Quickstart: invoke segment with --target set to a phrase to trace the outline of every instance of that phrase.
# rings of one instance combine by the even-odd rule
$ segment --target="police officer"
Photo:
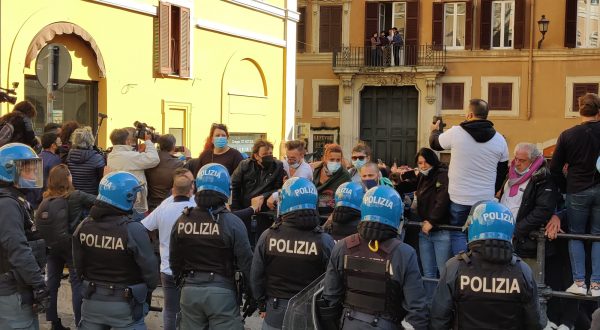
[[[144,317],[148,309],[147,302],[158,283],[158,265],[147,231],[141,223],[132,220],[133,207],[137,194],[143,189],[140,181],[131,173],[119,171],[108,174],[102,179],[99,186],[99,193],[89,215],[78,227],[73,236],[73,255],[76,271],[83,281],[83,293],[82,314],[79,329],[103,329],[107,327],[122,329],[145,329]]]
[[[259,301],[259,310],[264,321],[262,329],[268,330],[281,328],[289,299],[295,295],[324,273],[334,243],[332,237],[322,231],[317,210],[318,193],[314,184],[306,178],[295,177],[285,181],[280,194],[281,201],[278,205],[281,220],[265,231],[260,237],[255,250],[252,265],[251,281],[253,292]]]
[[[493,201],[478,202],[472,207],[469,217],[468,241],[469,253],[462,253],[449,260],[446,265],[446,269],[442,274],[432,302],[431,329],[515,329],[542,329],[537,289],[531,270],[527,264],[514,255],[511,242],[514,230],[515,220],[509,209],[505,206]]]
[[[339,186],[335,194],[335,207],[330,217],[324,226],[325,231],[329,233],[334,239],[336,241],[356,233],[358,224],[361,219],[360,207],[364,193],[364,188],[360,183],[352,182],[347,182]]]
[[[403,329],[401,323],[404,319],[416,330],[427,329],[428,323],[428,314],[425,290],[423,285],[415,251],[410,246],[397,239],[403,213],[403,204],[398,194],[393,188],[386,186],[376,186],[365,193],[361,207],[362,220],[358,227],[358,233],[339,241],[334,248],[324,280],[323,296],[319,304],[320,316],[325,328],[333,328],[328,324],[337,323],[341,312],[341,329],[364,329],[368,328],[393,329]]]
[[[248,280],[251,266],[252,253],[245,226],[241,219],[229,212],[225,204],[230,196],[230,178],[228,170],[221,164],[211,163],[200,168],[196,180],[197,192],[195,196],[197,207],[184,211],[173,227],[170,246],[170,264],[174,278],[183,280],[180,302],[181,312],[181,322],[180,329],[243,329],[236,292],[235,271],[239,270]]]
[[[43,174],[42,161],[30,147],[19,143],[11,143],[0,148],[0,208],[2,212],[0,230],[0,329],[40,329],[36,312],[43,312],[44,307],[48,306],[48,292],[39,265],[28,242],[32,240],[34,235],[32,231],[33,221],[32,213],[21,190],[25,188],[41,188],[43,183]]]

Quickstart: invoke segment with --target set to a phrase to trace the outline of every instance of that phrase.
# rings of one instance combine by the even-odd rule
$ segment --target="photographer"
[[[148,210],[147,199],[147,194],[146,179],[144,170],[152,168],[156,166],[161,162],[157,151],[152,141],[153,134],[148,131],[144,131],[144,152],[135,151],[132,145],[136,145],[137,139],[136,134],[130,134],[130,130],[126,128],[112,130],[110,137],[113,147],[112,152],[108,153],[107,164],[110,172],[115,171],[127,171],[134,175],[144,185],[134,206],[135,210],[140,213],[144,213]]]
[[[41,146],[39,141],[36,137],[33,128],[33,121],[37,114],[35,107],[30,101],[23,101],[18,103],[14,106],[13,111],[5,115],[0,118],[0,128],[4,128],[5,124],[10,124],[13,128],[12,135],[8,141],[10,143],[16,142],[25,144],[33,148],[37,152],[41,151]],[[4,130],[0,131],[4,133]]]
[[[183,166],[183,162],[175,156],[175,148],[176,138],[171,133],[158,137],[158,143],[160,151],[158,153],[160,161],[157,167],[145,170],[145,174],[147,179],[148,193],[148,205],[150,210],[154,210],[168,195],[173,185],[173,175],[176,169]]]

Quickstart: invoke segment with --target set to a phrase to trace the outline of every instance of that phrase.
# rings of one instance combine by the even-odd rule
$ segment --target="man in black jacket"
[[[536,262],[537,250],[536,240],[530,237],[531,232],[538,231],[550,220],[556,208],[558,197],[558,191],[551,177],[542,154],[533,143],[520,143],[515,147],[514,158],[510,164],[508,176],[501,193],[500,202],[511,210],[516,219],[513,243],[515,253],[532,268],[534,274],[539,270]]]

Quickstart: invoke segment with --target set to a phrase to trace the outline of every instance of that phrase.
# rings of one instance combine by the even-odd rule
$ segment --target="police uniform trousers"
[[[289,300],[285,299],[277,299],[269,298],[266,302],[266,316],[262,326],[262,330],[272,330],[281,329],[283,324],[284,318],[288,305]]]
[[[95,292],[89,298],[84,298],[81,309],[82,317],[78,329],[81,330],[105,330],[109,329],[118,330],[146,330],[143,316],[137,320],[133,319],[131,306],[130,302],[120,295],[98,287]],[[144,316],[148,310],[148,306],[144,305]]]
[[[243,324],[234,289],[225,288],[216,286],[197,286],[186,283],[181,292],[180,308],[181,313],[179,330],[209,329],[214,330],[243,330]]]
[[[378,329],[393,330],[399,330],[404,329],[401,324],[397,324],[388,319],[378,318],[370,314],[355,311],[345,308],[343,311],[341,325],[341,329],[346,330]]]
[[[39,330],[39,323],[37,315],[33,313],[31,304],[23,304],[22,297],[20,293],[16,293],[6,296],[0,296],[0,329],[5,330],[14,329],[35,330]]]

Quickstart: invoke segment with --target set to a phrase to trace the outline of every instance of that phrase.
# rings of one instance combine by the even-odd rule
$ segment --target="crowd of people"
[[[106,154],[96,148],[93,131],[74,122],[47,125],[41,138],[31,136],[35,107],[26,100],[16,105],[14,111],[0,119],[0,175],[0,205],[5,221],[0,230],[0,329],[37,329],[37,312],[44,311],[53,329],[66,329],[57,313],[57,296],[64,267],[68,268],[75,322],[80,329],[142,329],[152,293],[160,281],[164,295],[163,312],[164,329],[242,329],[243,319],[258,309],[265,329],[281,329],[286,313],[300,313],[287,302],[324,273],[324,289],[316,307],[323,328],[363,329],[369,326],[385,329],[589,329],[596,303],[560,298],[549,299],[546,316],[541,314],[537,290],[538,284],[576,295],[600,296],[600,242],[555,239],[560,232],[600,235],[600,98],[594,93],[579,98],[581,123],[560,134],[552,158],[547,160],[534,143],[519,142],[510,156],[506,141],[489,120],[487,101],[471,99],[464,122],[443,132],[438,122],[431,125],[430,147],[418,150],[413,167],[375,163],[369,145],[359,142],[347,159],[338,143],[325,146],[322,159],[308,164],[304,141],[287,141],[283,159],[273,157],[274,144],[264,139],[256,140],[249,156],[228,146],[229,132],[225,124],[212,124],[199,158],[190,158],[189,150],[178,148],[174,135],[153,136],[132,128],[114,129],[110,135],[112,150]],[[545,263],[538,263],[538,233],[547,236]],[[450,165],[441,162],[436,151],[451,150]],[[545,283],[535,283],[534,275],[544,271]],[[421,226],[401,226],[408,219]],[[12,133],[3,130],[10,122]]]
[[[400,66],[404,64],[404,40],[401,34],[396,27],[392,27],[388,31],[374,32],[370,40],[370,61],[369,65],[374,66]]]

